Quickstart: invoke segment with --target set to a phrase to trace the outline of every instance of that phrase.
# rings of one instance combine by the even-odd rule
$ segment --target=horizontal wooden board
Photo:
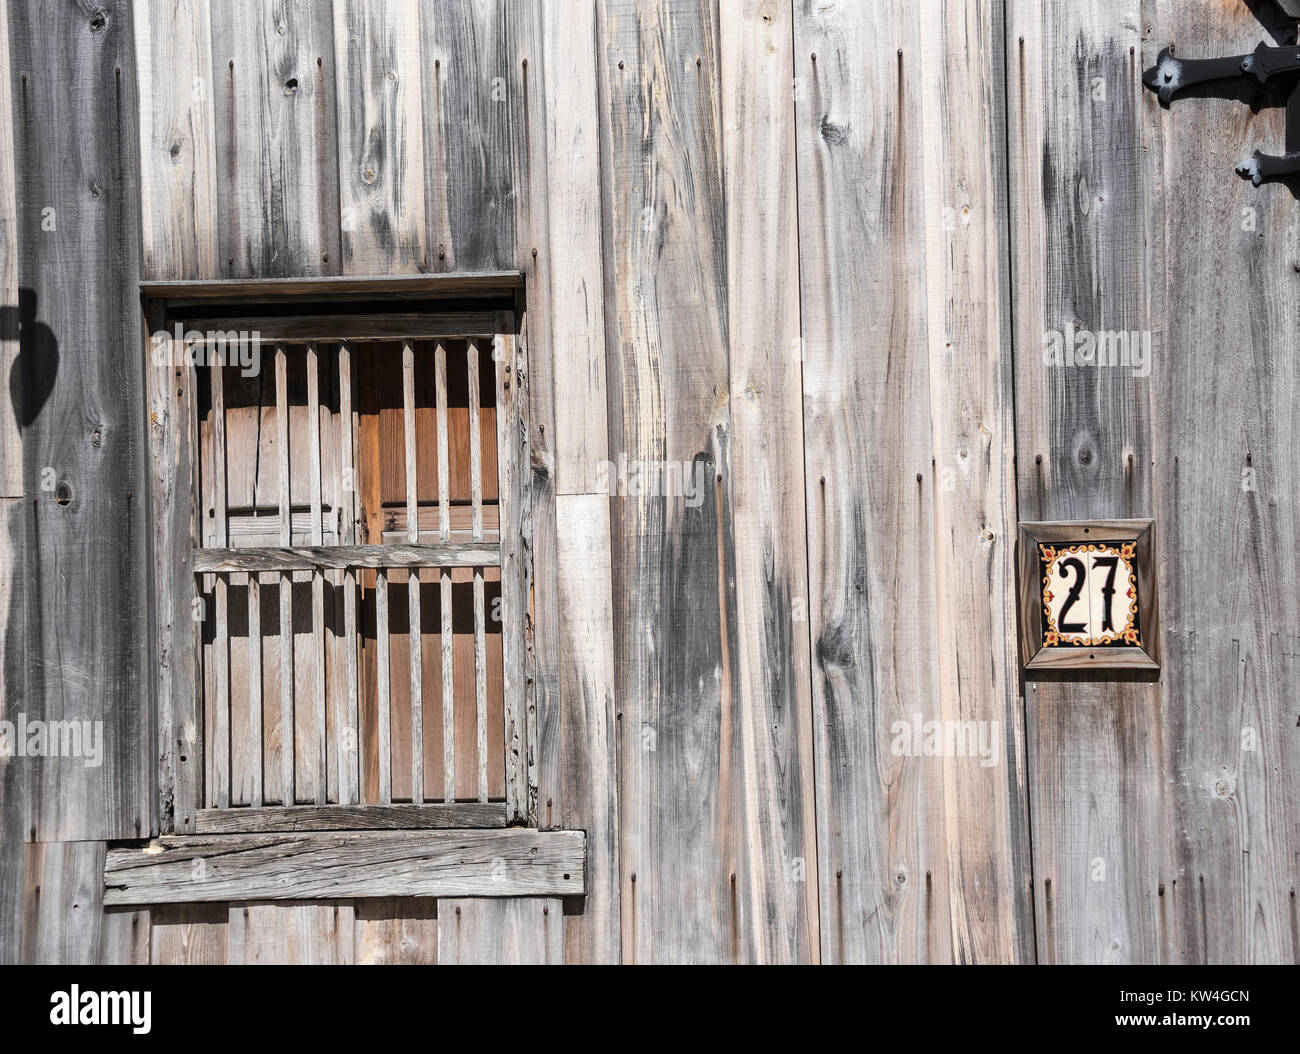
[[[208,281],[194,280],[144,282],[139,285],[144,296],[169,302],[173,306],[183,301],[210,302],[227,300],[245,303],[348,298],[419,299],[440,297],[505,294],[523,287],[522,274],[517,271],[400,275],[367,275],[336,277],[330,276],[284,279],[280,278]]]
[[[437,544],[402,544],[335,546],[216,548],[197,548],[194,552],[193,565],[195,573],[258,572],[361,568],[470,567],[498,566],[500,560],[499,544],[478,542],[450,542]]]
[[[195,829],[200,834],[238,833],[273,833],[314,831],[503,828],[507,825],[504,803],[465,803],[416,805],[406,803],[341,806],[337,805],[199,810]]]
[[[105,905],[261,900],[309,900],[388,896],[487,897],[580,895],[585,892],[585,836],[582,832],[511,830],[239,834],[163,837],[141,848],[109,849],[104,868]]]
[[[302,314],[281,316],[211,317],[186,319],[184,324],[189,329],[204,333],[239,331],[258,335],[262,341],[297,342],[390,341],[400,339],[450,339],[493,336],[496,330],[492,312],[439,312],[435,311],[370,314]]]

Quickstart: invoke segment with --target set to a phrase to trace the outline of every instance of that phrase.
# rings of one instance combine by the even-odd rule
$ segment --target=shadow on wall
[[[33,289],[23,287],[19,292],[19,304],[0,307],[0,336],[12,340],[16,332],[19,343],[19,355],[15,358],[8,380],[9,397],[16,418],[25,430],[40,413],[53,390],[59,367],[58,339],[48,325],[36,321],[37,297]]]

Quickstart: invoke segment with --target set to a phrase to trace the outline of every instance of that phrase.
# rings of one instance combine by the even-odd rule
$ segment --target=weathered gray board
[[[1294,400],[1296,202],[1282,188],[1250,189],[1230,173],[1239,156],[1280,145],[1280,113],[1205,97],[1161,111],[1137,79],[1166,41],[1188,55],[1249,48],[1265,34],[1246,4],[943,2],[925,5],[693,0],[470,0],[255,4],[138,0],[122,77],[139,86],[144,277],[162,278],[518,269],[526,275],[535,523],[533,620],[540,824],[587,830],[589,894],[580,905],[551,899],[182,905],[98,912],[102,843],[11,843],[35,802],[5,769],[0,958],[129,961],[836,960],[1290,960],[1295,951],[1297,601]],[[1150,514],[1161,525],[1167,630],[1161,683],[1019,683],[1014,662],[1012,544],[1016,519]],[[1042,333],[1073,317],[1090,328],[1151,328],[1156,368],[1150,379],[1041,369]],[[913,716],[998,722],[998,763],[896,754],[892,726]],[[621,455],[705,466],[703,502],[608,496],[599,462]],[[31,48],[76,57],[88,13],[35,22],[25,5],[10,4],[9,113],[20,120],[19,72]],[[194,689],[167,679],[160,702],[164,765],[202,765],[172,704]],[[25,705],[24,634],[47,632],[5,615],[5,709]],[[48,80],[46,98],[81,107],[117,57]],[[169,435],[186,405],[156,376],[147,407]],[[155,536],[160,567],[190,538],[184,508]],[[174,608],[160,610],[150,647],[165,655]],[[102,113],[74,140],[107,149]],[[88,259],[105,260],[115,244],[102,225]],[[25,529],[9,538],[21,572],[31,543]],[[62,816],[92,816],[82,787]],[[24,577],[0,585],[23,608]],[[38,424],[23,439],[46,444],[53,425]],[[110,35],[126,14],[107,4]]]
[[[153,755],[146,655],[146,507],[138,308],[133,283],[138,270],[137,108],[128,5],[117,2],[92,11],[61,4],[35,18],[26,4],[9,5],[6,101],[13,124],[18,303],[2,305],[7,315],[22,314],[21,354],[6,380],[3,398],[21,402],[23,511],[9,514],[7,547],[17,558],[6,567],[5,716],[11,720],[77,722],[77,732],[100,737],[100,760],[73,757],[22,757],[4,766],[4,855],[20,852],[20,842],[141,837],[154,828]],[[61,751],[74,745],[58,731]]]

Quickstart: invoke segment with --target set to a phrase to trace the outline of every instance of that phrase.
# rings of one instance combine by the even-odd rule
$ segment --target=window
[[[145,290],[155,370],[167,369],[172,386],[151,386],[160,646],[165,661],[158,702],[164,749],[162,792],[171,830],[216,833],[363,828],[496,827],[530,822],[535,794],[528,766],[527,617],[531,578],[527,490],[526,373],[511,289],[492,291],[431,278],[412,280],[168,284]],[[176,617],[188,603],[192,625],[187,630]]]

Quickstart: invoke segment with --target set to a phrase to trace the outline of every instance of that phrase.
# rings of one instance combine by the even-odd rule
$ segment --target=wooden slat
[[[498,451],[499,499],[501,523],[502,639],[502,675],[505,723],[506,798],[513,822],[528,823],[535,821],[535,780],[529,762],[536,757],[529,742],[526,672],[526,625],[528,616],[529,578],[528,482],[530,471],[527,426],[528,391],[524,359],[519,350],[513,313],[503,312],[497,315],[496,340],[501,353],[495,364]]]
[[[199,810],[195,831],[200,834],[308,831],[501,828],[506,826],[505,804],[468,802],[449,804],[372,803],[363,805],[298,806],[286,808]]]
[[[391,697],[389,604],[388,574],[382,569],[376,573],[375,601],[376,612],[377,690],[376,696],[377,714],[377,764],[380,802],[386,804],[392,801],[391,748]]]
[[[813,643],[812,703],[816,746],[818,880],[822,963],[951,961],[949,868],[943,840],[944,779],[938,763],[895,756],[880,743],[895,719],[938,718],[934,674],[937,658],[933,559],[926,558],[933,535],[933,481],[925,309],[925,258],[913,249],[923,241],[927,218],[919,178],[899,178],[898,159],[920,121],[920,47],[924,23],[917,9],[895,8],[883,34],[880,13],[867,5],[798,5],[794,9],[795,99],[800,251],[803,418],[809,574],[807,624]],[[894,185],[889,196],[866,204],[860,196],[864,171]],[[890,894],[891,910],[881,912],[882,882],[891,882],[897,864],[908,879],[908,895]],[[897,106],[897,126],[872,120],[879,99]],[[877,334],[888,355],[862,354],[865,332]],[[873,260],[872,280],[864,281],[855,261]],[[926,884],[912,896],[918,875]]]
[[[247,648],[249,699],[249,762],[251,769],[250,805],[255,808],[263,806],[265,760],[264,747],[263,638],[261,624],[261,577],[256,573],[249,573],[247,589],[248,629]]]
[[[500,830],[246,834],[169,837],[156,840],[143,849],[109,849],[104,866],[104,904],[111,905],[256,900],[292,900],[382,896],[499,897],[580,895],[585,887],[583,832],[506,829]]]
[[[215,796],[212,800],[217,807],[229,807],[231,799],[231,711],[228,588],[228,576],[219,574],[211,581],[214,600],[214,631],[212,651],[215,666],[214,689],[214,739],[208,755],[212,770],[209,786]],[[226,529],[227,477],[227,447],[224,393],[224,365],[219,359],[210,364],[212,415],[212,506],[213,542],[223,547],[228,541]]]
[[[359,685],[357,619],[357,583],[355,571],[348,568],[341,575],[344,613],[344,656],[346,695],[339,694],[340,712],[336,724],[337,735],[338,793],[340,805],[360,802],[359,747]],[[353,544],[356,534],[356,516],[355,435],[352,400],[354,372],[350,346],[343,344],[338,348],[340,415],[340,518],[339,533],[344,542]]]
[[[312,612],[311,643],[315,669],[314,686],[315,783],[317,805],[324,805],[328,800],[327,699],[326,668],[325,580],[323,574],[313,571],[310,578]],[[313,546],[322,547],[324,539],[321,418],[319,355],[316,345],[309,345],[306,350],[308,387],[311,539]],[[292,521],[290,533],[292,543]]]
[[[195,549],[193,556],[195,573],[243,571],[262,571],[327,570],[393,568],[494,566],[499,563],[498,547],[491,543],[467,542],[451,542],[443,544],[417,544],[349,545],[318,547],[282,547],[213,548]]]
[[[452,619],[452,586],[450,573],[444,568],[440,576],[443,745],[444,801],[449,803],[455,801],[455,739],[453,654],[454,650]],[[443,544],[448,544],[450,535],[449,466],[449,443],[446,345],[440,341],[435,348],[435,389],[438,479],[439,537]]]
[[[281,574],[279,580],[279,640],[281,787],[282,801],[286,806],[295,803],[295,765],[296,743],[294,716],[294,657],[292,615],[293,576],[291,572]],[[279,511],[279,525],[281,546],[289,546],[291,539],[290,500],[290,459],[289,455],[290,427],[287,388],[287,354],[284,346],[276,346],[274,356],[277,442]]]
[[[423,747],[423,673],[422,664],[420,574],[417,568],[408,572],[410,687],[411,780],[413,803],[419,804],[424,800]],[[415,375],[414,351],[411,342],[403,342],[402,374],[404,444],[404,471],[406,486],[406,508],[409,527],[408,540],[415,543],[419,541],[417,488],[418,470],[416,444]]]
[[[479,801],[486,803],[488,796],[487,721],[486,698],[487,694],[485,593],[482,567],[476,566],[473,571],[474,669],[476,732],[476,759],[477,793]],[[468,401],[472,520],[472,533],[475,541],[483,540],[483,487],[479,348],[476,342],[470,340],[467,345]]]

